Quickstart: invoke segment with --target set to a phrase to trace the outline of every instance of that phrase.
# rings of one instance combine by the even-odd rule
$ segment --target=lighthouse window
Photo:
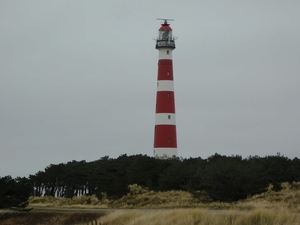
[[[159,86],[159,83],[157,81],[157,86]]]
[[[168,119],[171,119],[171,115],[168,115]]]
[[[167,96],[170,97],[170,93],[168,93]]]
[[[170,138],[168,138],[168,142],[171,143],[172,141],[172,139]]]
[[[167,50],[167,54],[169,54],[169,50]]]
[[[168,77],[170,74],[169,70],[167,73]]]

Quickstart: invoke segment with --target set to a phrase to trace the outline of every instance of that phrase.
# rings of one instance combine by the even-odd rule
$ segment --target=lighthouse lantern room
[[[155,124],[154,135],[154,157],[160,158],[164,158],[177,157],[177,143],[176,128],[175,105],[174,85],[173,76],[173,71],[172,52],[175,48],[175,40],[172,34],[172,30],[168,22],[171,19],[160,19],[164,21],[159,30],[158,38],[156,40],[156,48],[159,52],[158,69],[157,81],[156,104]]]

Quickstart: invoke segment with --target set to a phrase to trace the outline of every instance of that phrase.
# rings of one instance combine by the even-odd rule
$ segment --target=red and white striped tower
[[[177,145],[175,111],[174,85],[173,78],[172,52],[175,48],[175,40],[172,35],[172,30],[168,23],[168,19],[161,19],[165,21],[161,26],[159,30],[159,35],[156,41],[156,48],[159,52],[158,70],[157,83],[156,106],[155,124],[154,139],[154,157],[163,158],[167,158],[177,156]]]

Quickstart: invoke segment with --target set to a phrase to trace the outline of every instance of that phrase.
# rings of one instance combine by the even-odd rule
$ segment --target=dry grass
[[[96,223],[97,218],[98,219],[105,214],[101,213],[60,213],[54,212],[56,213],[50,212],[29,212],[31,213],[9,215],[6,219],[2,218],[0,221],[0,225],[28,225],[61,225],[88,224],[86,223],[92,224],[94,221],[96,225]]]
[[[187,207],[191,207],[196,206],[198,202],[190,193],[182,191],[174,191],[160,192],[148,191],[148,189],[135,184],[133,185],[129,185],[129,193],[125,196],[118,200],[111,202],[111,207],[116,208],[162,208]]]
[[[257,195],[254,196],[245,200],[235,203],[235,208],[246,209],[269,209],[278,210],[287,209],[290,211],[288,212],[296,213],[300,213],[300,204],[299,206],[300,198],[300,188],[296,188],[294,188],[299,186],[300,187],[300,183],[295,183],[291,184],[287,183],[283,183],[282,185],[283,189],[279,192],[275,192],[271,190],[272,186],[269,187],[267,192]]]
[[[126,211],[117,211],[107,215],[99,219],[98,222],[104,225],[163,225],[167,224],[178,225],[208,225],[228,225],[226,224],[235,225],[280,225],[284,224],[289,225],[295,225],[300,223],[300,215],[292,214],[287,211],[276,212],[269,210],[256,210],[245,213],[235,212],[216,212],[206,211],[202,209],[174,209],[175,210],[139,211],[134,211],[130,212]]]
[[[167,207],[179,207],[183,206],[188,207],[196,207],[201,209],[179,209],[168,211],[138,212],[135,213],[136,218],[128,222],[129,225],[140,224],[157,224],[170,224],[174,225],[179,224],[209,224],[213,225],[218,224],[228,224],[251,225],[268,224],[272,225],[287,224],[293,225],[300,224],[300,204],[300,183],[292,183],[294,184],[282,183],[283,190],[279,192],[272,191],[272,186],[270,186],[267,192],[235,203],[222,203],[218,202],[206,203],[195,203],[195,199],[189,199],[192,197],[180,192],[173,193],[171,192],[153,194],[154,198],[162,199],[166,199],[166,202],[159,205],[162,206],[166,206],[167,201]],[[131,193],[120,200],[119,206],[124,206],[124,203],[131,203],[135,201],[138,206],[147,206],[144,201],[142,201],[143,198],[149,196],[150,193],[144,191],[141,193]],[[112,223],[107,223],[111,216],[118,217],[118,213],[123,214],[117,211],[115,215],[111,214],[104,218],[103,219],[104,224],[117,224],[116,220]],[[217,209],[223,211],[209,211]],[[127,218],[131,216],[125,212]],[[150,204],[155,201],[149,200]],[[172,199],[167,200],[167,196]],[[133,197],[137,200],[132,200]],[[206,208],[208,211],[204,211]],[[212,212],[217,212],[213,214]]]
[[[85,196],[73,197],[72,199],[48,197],[32,197],[29,199],[30,207],[36,208],[47,207],[62,208],[66,207],[79,208],[196,208],[238,210],[270,209],[288,209],[295,213],[300,213],[300,183],[292,183],[294,184],[282,183],[283,190],[279,192],[272,191],[270,186],[267,192],[253,196],[250,198],[233,203],[210,202],[210,203],[202,202],[195,198],[188,192],[180,191],[154,192],[135,184],[129,186],[129,193],[118,200],[114,200],[108,199],[104,193],[102,199],[98,200],[96,196]]]
[[[149,225],[170,224],[174,225],[179,224],[208,224],[212,225],[223,224],[256,225],[263,224],[265,225],[270,224],[275,225],[284,224],[289,225],[300,224],[300,183],[296,183],[292,184],[284,183],[282,192],[273,192],[271,185],[267,192],[253,196],[247,199],[233,203],[227,203],[213,202],[209,203],[201,202],[194,198],[191,194],[181,191],[154,192],[137,185],[130,185],[128,194],[117,200],[110,200],[104,195],[103,199],[99,200],[94,196],[89,197],[83,196],[70,199],[48,198],[50,197],[34,198],[30,198],[30,207],[43,206],[66,207],[99,208],[152,208],[152,210],[134,210],[130,211],[122,210],[111,213],[101,219],[97,222],[108,225],[112,224],[133,225],[137,224],[141,225],[145,224]]]
[[[103,200],[99,200],[95,195],[89,196],[82,195],[84,196],[80,196],[71,198],[58,198],[50,196],[40,197],[30,197],[29,200],[29,206],[32,207],[36,208],[45,207],[55,207],[62,208],[66,207],[79,208],[108,208],[110,204],[110,202],[106,197],[106,195],[104,195]]]
[[[34,208],[49,207],[55,207],[62,208],[66,207],[79,208],[158,208],[191,207],[198,205],[198,200],[193,197],[190,193],[182,191],[176,191],[158,192],[150,191],[146,188],[133,184],[135,185],[129,185],[129,193],[125,196],[120,199],[116,200],[109,200],[105,194],[103,194],[103,198],[99,201],[95,195],[91,196],[84,196],[74,197],[71,199],[64,198],[46,197],[31,197],[29,200],[29,206]]]

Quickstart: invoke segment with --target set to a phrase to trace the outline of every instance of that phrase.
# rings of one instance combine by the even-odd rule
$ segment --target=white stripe
[[[162,48],[164,49],[159,49],[159,59],[171,59],[172,61],[172,49],[168,49]]]
[[[155,116],[155,125],[176,125],[176,118],[174,113],[156,113]]]
[[[170,158],[174,156],[178,157],[177,156],[177,148],[154,148],[154,157],[163,158]]]
[[[173,93],[174,89],[174,81],[170,80],[161,80],[157,81],[157,91],[172,91]]]

